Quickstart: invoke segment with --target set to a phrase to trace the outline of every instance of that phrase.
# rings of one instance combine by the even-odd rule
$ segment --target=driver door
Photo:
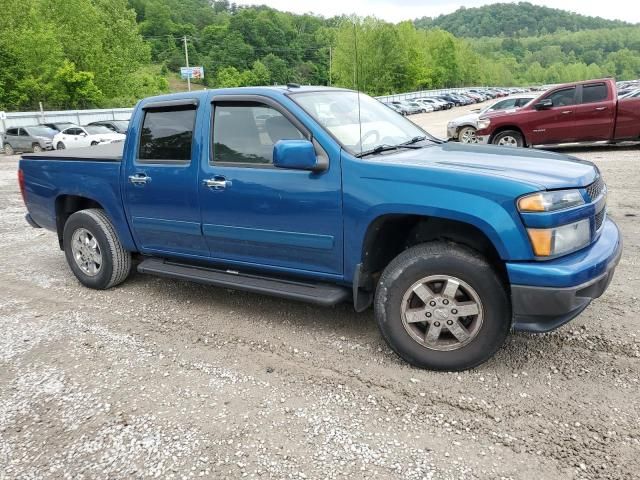
[[[218,261],[292,271],[301,271],[340,275],[343,268],[343,236],[341,179],[339,150],[334,148],[329,155],[315,140],[317,154],[329,156],[329,169],[318,173],[274,167],[272,156],[274,145],[278,140],[312,138],[311,133],[290,113],[279,104],[265,97],[250,95],[222,96],[214,97],[213,110],[212,147],[210,156],[201,167],[199,189],[203,233],[212,258]]]

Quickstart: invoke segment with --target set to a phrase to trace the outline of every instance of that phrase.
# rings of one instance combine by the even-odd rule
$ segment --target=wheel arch
[[[505,265],[503,247],[495,244],[484,230],[476,225],[464,221],[438,216],[415,214],[384,214],[374,219],[369,225],[364,236],[362,247],[359,288],[372,289],[377,278],[387,265],[398,255],[405,250],[419,244],[437,240],[453,242],[470,248],[486,257],[495,267],[501,278],[508,284],[507,273]]]
[[[516,131],[522,135],[524,146],[525,147],[529,146],[529,142],[527,137],[524,132],[521,128],[515,125],[505,125],[496,128],[490,136],[489,141],[490,144],[493,143],[494,138],[500,133],[510,130]]]
[[[63,250],[63,235],[65,223],[71,215],[79,211],[91,208],[95,208],[103,210],[108,219],[110,220],[121,242],[126,250],[133,251],[137,251],[127,223],[123,226],[118,220],[119,216],[112,213],[109,207],[95,199],[85,195],[71,194],[65,193],[57,196],[55,200],[55,210],[56,228],[60,249]]]

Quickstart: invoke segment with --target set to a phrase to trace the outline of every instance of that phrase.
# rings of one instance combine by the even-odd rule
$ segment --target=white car
[[[87,126],[83,127],[77,126],[73,126],[65,129],[60,132],[53,137],[53,148],[59,150],[70,148],[76,148],[92,146],[102,144],[124,141],[126,135],[114,132],[103,126]]]

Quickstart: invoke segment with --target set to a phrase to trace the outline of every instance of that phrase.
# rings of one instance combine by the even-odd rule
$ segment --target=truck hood
[[[439,168],[489,176],[497,176],[528,184],[537,189],[556,189],[584,187],[594,182],[599,170],[593,163],[573,157],[546,151],[494,146],[459,144],[452,141],[419,149],[398,151],[375,159],[396,165]]]

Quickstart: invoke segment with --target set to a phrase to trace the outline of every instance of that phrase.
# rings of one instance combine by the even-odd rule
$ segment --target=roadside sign
[[[181,67],[180,69],[181,79],[200,79],[204,78],[204,70],[203,66],[195,66],[193,67]]]

